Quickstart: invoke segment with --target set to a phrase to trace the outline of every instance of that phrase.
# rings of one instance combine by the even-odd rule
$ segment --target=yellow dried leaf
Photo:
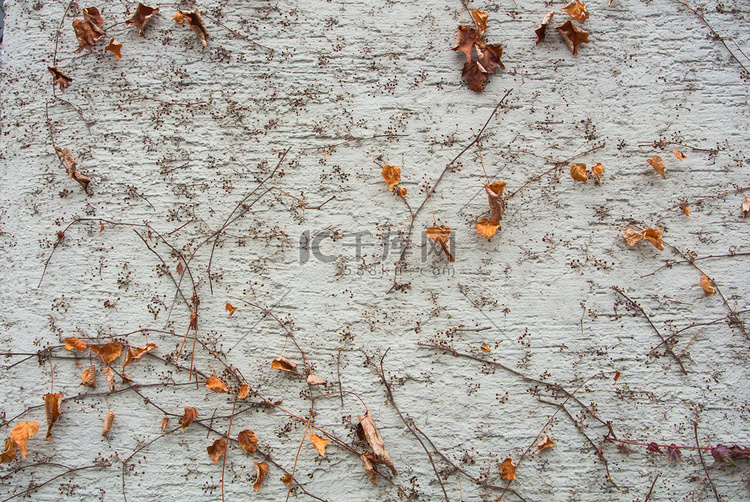
[[[11,438],[19,447],[23,458],[26,458],[27,454],[26,446],[28,439],[34,436],[39,429],[38,423],[34,421],[25,422],[21,421],[11,431]],[[15,451],[12,456],[15,458]]]
[[[213,463],[217,463],[222,454],[226,453],[227,447],[227,442],[226,438],[222,437],[214,441],[214,442],[211,446],[207,447],[208,454],[213,461]]]
[[[228,311],[230,317],[232,316],[237,309],[237,307],[236,307],[231,304],[227,302],[225,306],[225,310]]]
[[[488,13],[478,10],[471,11],[471,15],[475,23],[476,29],[480,36],[481,36],[488,27],[487,20],[488,22],[489,15]]]
[[[80,352],[84,352],[87,347],[87,342],[86,342],[75,337],[69,337],[65,339],[65,350],[70,351],[74,349]]]
[[[706,275],[702,275],[700,279],[700,284],[704,292],[705,296],[712,296],[716,294],[714,287],[712,286],[712,282]]]
[[[113,342],[101,346],[93,345],[89,346],[90,350],[100,357],[101,360],[107,364],[109,364],[119,357],[122,351],[122,346],[120,342]]]
[[[647,161],[653,168],[662,178],[667,179],[665,175],[665,163],[661,157],[655,155],[651,159],[647,159]]]
[[[192,407],[184,407],[184,412],[183,417],[178,421],[181,426],[181,431],[183,431],[193,423],[199,414],[196,408]],[[166,426],[163,422],[163,430]]]
[[[743,200],[741,207],[742,208],[743,218],[745,218],[750,212],[750,197],[745,197]]]
[[[455,258],[451,254],[449,246],[449,238],[451,231],[450,227],[444,226],[434,226],[426,229],[426,236],[438,244],[446,255],[449,261],[455,262]]]
[[[244,451],[250,454],[254,454],[257,450],[258,438],[252,430],[242,430],[238,435],[237,439],[239,444]]]
[[[645,231],[632,229],[633,228],[627,228],[622,234],[628,246],[633,246],[642,240],[645,236]]]
[[[517,465],[513,463],[512,458],[506,458],[500,465],[501,475],[501,479],[513,480],[517,479],[515,475]]]
[[[656,248],[660,250],[665,250],[662,242],[662,236],[663,230],[659,229],[647,228],[644,233],[644,237],[652,243]]]
[[[50,440],[52,438],[51,429],[61,415],[62,393],[57,393],[55,394],[49,393],[44,395],[45,411],[47,423],[47,431],[46,440]]]
[[[399,183],[401,179],[401,171],[399,167],[395,166],[385,165],[383,168],[381,173],[383,178],[388,185],[390,190],[392,191],[395,185]]]
[[[269,470],[269,465],[265,462],[257,463],[259,462],[254,462],[256,470],[256,480],[253,486],[254,491],[258,492],[263,481]]]
[[[228,393],[230,389],[224,384],[224,382],[215,376],[210,376],[206,381],[204,385],[214,392],[221,393]]]
[[[675,149],[674,151],[673,149],[673,153],[677,159],[681,161],[688,157],[682,152]]]
[[[571,165],[570,172],[571,177],[575,180],[587,183],[588,177],[586,171],[587,167],[586,164],[579,163]]]
[[[595,175],[600,183],[602,182],[602,175],[605,169],[601,163],[598,163],[593,166],[592,165],[591,171],[593,175]]]
[[[83,380],[82,385],[89,387],[94,388],[96,387],[95,380],[95,375],[96,369],[94,365],[91,365],[89,368],[82,372],[81,379]]]
[[[500,227],[500,223],[490,220],[486,218],[482,218],[477,222],[476,229],[477,233],[481,235],[486,238],[492,237]]]
[[[280,356],[272,361],[272,369],[284,371],[297,375],[296,368],[297,364],[289,360],[282,356]]]
[[[482,343],[481,346],[481,350],[485,352],[491,352],[491,350],[489,346],[485,343]]]
[[[115,416],[114,412],[109,411],[107,417],[106,417],[103,425],[102,436],[103,437],[107,438],[108,434],[112,427]]]
[[[323,438],[319,436],[314,433],[311,433],[309,438],[321,457],[325,457],[325,449],[326,445],[330,442],[330,440]]]
[[[250,391],[249,385],[245,384],[241,384],[240,386],[239,384],[238,397],[239,399],[243,399],[247,397],[249,395],[249,391]]]
[[[10,438],[6,438],[4,451],[0,455],[0,464],[12,462],[16,458],[17,454],[18,447],[15,441]]]
[[[553,447],[555,443],[554,443],[548,435],[545,435],[545,436],[541,442],[537,445],[537,448],[534,454],[539,454],[542,450]]]
[[[589,14],[585,7],[585,3],[581,2],[577,0],[574,0],[561,9],[570,15],[574,19],[579,22],[585,22],[585,20],[589,18]]]

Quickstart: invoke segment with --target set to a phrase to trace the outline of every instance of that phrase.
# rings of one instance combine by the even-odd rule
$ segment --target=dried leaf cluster
[[[484,32],[487,28],[488,14],[479,10],[473,10],[471,14],[476,26],[464,25],[459,25],[457,29],[456,41],[451,50],[464,52],[466,59],[462,73],[470,89],[482,93],[488,75],[495,72],[497,67],[505,69],[501,59],[503,48],[500,44],[486,44],[483,39]]]
[[[578,56],[578,47],[582,44],[587,44],[589,33],[573,22],[573,20],[582,23],[589,18],[589,13],[586,8],[586,4],[577,0],[573,0],[561,9],[572,18],[556,28],[574,56]],[[545,41],[547,28],[551,22],[554,15],[554,11],[547,11],[535,31],[537,39],[536,44]]]

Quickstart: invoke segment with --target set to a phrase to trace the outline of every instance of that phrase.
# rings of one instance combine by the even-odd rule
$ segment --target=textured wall
[[[471,92],[460,78],[464,55],[450,50],[459,22],[471,22],[459,1],[209,0],[181,4],[203,10],[210,35],[205,48],[188,28],[171,21],[178,5],[165,3],[141,36],[123,22],[137,3],[123,0],[99,3],[108,37],[79,55],[71,24],[79,9],[73,3],[56,38],[67,5],[64,1],[7,0],[2,61],[2,172],[0,228],[0,333],[5,351],[42,355],[7,357],[0,398],[8,432],[19,420],[36,420],[43,430],[29,441],[29,457],[2,466],[3,500],[65,472],[62,466],[92,468],[64,474],[32,494],[34,500],[165,500],[221,500],[222,461],[213,465],[205,449],[227,429],[234,398],[190,383],[188,372],[170,365],[189,325],[191,295],[200,297],[195,363],[201,383],[212,372],[236,389],[238,369],[256,393],[236,404],[231,436],[244,429],[256,431],[263,454],[250,455],[230,444],[224,476],[227,501],[252,494],[256,460],[272,463],[269,475],[254,500],[284,500],[288,488],[278,480],[293,469],[314,394],[347,391],[315,399],[313,424],[340,439],[320,458],[307,440],[299,450],[295,477],[308,493],[325,501],[446,499],[427,453],[393,407],[377,370],[380,357],[400,411],[430,452],[449,500],[497,500],[504,491],[480,486],[466,475],[501,488],[499,463],[508,456],[520,465],[504,501],[645,500],[715,500],[696,450],[682,450],[682,464],[634,445],[628,455],[609,442],[601,445],[613,484],[596,452],[611,426],[618,439],[684,446],[703,445],[750,445],[749,337],[743,325],[750,283],[746,255],[750,222],[741,217],[742,192],[714,197],[750,185],[748,75],[701,19],[676,0],[590,1],[589,41],[575,58],[554,29],[536,46],[534,31],[546,8],[542,0],[473,4],[491,15],[485,41],[504,45],[504,69],[490,77],[484,93]],[[100,345],[116,339],[136,347],[155,342],[158,349],[126,369],[136,385],[108,394],[101,362],[88,352],[77,355],[59,347],[71,335]],[[705,0],[705,18],[747,67],[750,44],[747,2]],[[356,451],[365,451],[354,430],[367,405],[400,474],[371,486]],[[399,164],[411,210],[435,192],[417,215],[401,291],[389,292],[411,211],[382,181],[382,164]],[[715,490],[723,500],[749,500],[747,459],[723,466],[703,452]],[[509,198],[501,231],[486,241],[473,228],[488,211],[482,162],[489,179],[507,182]],[[282,354],[303,366],[303,357],[284,329],[290,329],[314,373],[330,383],[310,390],[302,378],[270,369],[271,360]],[[423,233],[434,220],[453,228],[455,264],[431,250]],[[70,149],[91,182],[89,196],[69,177],[54,151],[50,131],[57,146]],[[644,241],[629,249],[620,234],[629,225],[664,229],[664,252]],[[602,184],[576,182],[569,176],[569,160],[605,166]],[[43,393],[63,393],[62,415],[47,443]],[[481,138],[481,161],[475,144],[435,183],[446,165],[470,143],[508,90],[512,90]],[[716,257],[695,262],[722,294],[705,297],[697,269],[686,263],[672,246],[689,256]],[[55,60],[74,80],[65,92],[53,91],[48,67]],[[197,408],[201,422],[180,433],[177,421],[186,405]],[[80,386],[80,372],[93,363],[98,370],[96,390]],[[103,47],[112,35],[124,44],[119,62]],[[658,153],[666,161],[664,180],[645,161]],[[541,432],[555,440],[554,448],[532,455]],[[117,415],[108,439],[99,436],[108,409]],[[577,401],[523,376],[574,390]],[[664,353],[657,332],[674,336],[673,356]],[[638,302],[653,323],[626,303],[613,286]],[[192,332],[179,365],[191,366]],[[435,342],[474,359],[425,347]],[[554,27],[568,19],[556,1]],[[688,156],[681,162],[671,154],[675,147]],[[690,200],[690,220],[678,206]],[[464,471],[460,475],[434,449]],[[291,496],[309,500],[298,486]],[[283,408],[264,407],[261,396]],[[239,307],[230,318],[224,303]],[[237,218],[216,236],[232,213]]]

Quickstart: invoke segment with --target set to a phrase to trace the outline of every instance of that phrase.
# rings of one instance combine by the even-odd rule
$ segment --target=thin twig
[[[702,449],[704,449],[700,447],[698,436],[698,430],[697,421],[694,421],[693,424],[696,445],[699,455],[701,463],[705,473],[706,478],[710,485],[715,496],[717,502],[721,502],[718,492],[712,480],[711,479],[702,454]]]

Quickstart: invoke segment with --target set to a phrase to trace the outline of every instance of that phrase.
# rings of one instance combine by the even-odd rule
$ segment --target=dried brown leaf
[[[579,163],[571,165],[570,172],[571,177],[575,180],[587,183],[588,177],[586,171],[587,167],[586,164]]]
[[[137,7],[131,16],[127,19],[126,24],[138,27],[139,31],[139,36],[144,37],[144,29],[153,16],[159,12],[159,8],[155,8],[139,3]]]
[[[184,413],[182,418],[178,422],[181,426],[182,433],[188,427],[195,421],[199,414],[196,408],[192,407],[184,407]]]
[[[161,429],[163,435],[169,423],[169,418],[167,417],[163,417],[161,423]]]
[[[537,38],[536,44],[544,41],[546,37],[546,31],[554,15],[554,11],[548,11],[544,17],[535,31]]]
[[[90,7],[81,9],[83,14],[84,20],[98,27],[101,27],[104,21],[99,11],[96,7]]]
[[[116,389],[115,384],[115,375],[112,369],[108,366],[104,368],[105,375],[108,386],[110,392],[115,392]]]
[[[214,441],[212,445],[207,448],[208,454],[213,461],[213,463],[217,463],[221,456],[226,453],[227,447],[227,442],[226,438],[222,437]]]
[[[296,368],[297,364],[289,360],[282,356],[280,356],[272,361],[272,369],[284,371],[297,375]]]
[[[325,449],[326,445],[330,442],[330,440],[323,438],[319,436],[312,432],[309,437],[310,440],[318,452],[321,457],[325,457]]]
[[[4,451],[0,455],[0,464],[5,463],[9,463],[13,461],[17,457],[18,446],[15,441],[11,438],[7,438],[5,444]]]
[[[228,393],[230,389],[226,385],[224,382],[215,376],[210,376],[206,381],[204,385],[214,392],[221,393]]]
[[[665,164],[663,160],[660,156],[655,155],[651,159],[647,159],[647,161],[653,168],[662,178],[667,179],[665,175]]]
[[[712,284],[712,282],[706,275],[702,275],[700,279],[700,284],[704,292],[705,296],[712,296],[716,294],[716,292]]]
[[[88,184],[93,180],[77,171],[77,162],[72,155],[72,152],[66,148],[63,149],[55,146],[55,150],[60,154],[66,166],[70,179],[75,179],[82,187],[87,195],[89,194],[88,189]]]
[[[28,452],[26,447],[28,439],[34,436],[39,429],[39,424],[34,421],[25,422],[21,421],[11,430],[11,438],[19,447],[23,458],[26,458]],[[15,459],[15,452],[13,456]]]
[[[597,177],[598,182],[601,183],[602,181],[602,175],[604,171],[604,166],[600,163],[598,163],[593,166],[592,165],[591,171],[593,175]]]
[[[74,349],[79,352],[83,352],[87,349],[88,343],[75,337],[69,337],[65,339],[65,350],[70,351]]]
[[[84,48],[91,51],[94,44],[103,37],[105,36],[105,32],[101,30],[98,26],[87,21],[83,21],[76,18],[72,23],[79,45],[78,49],[73,52],[80,53]]]
[[[617,371],[614,376],[613,379],[614,380],[613,384],[616,384],[619,379],[621,376],[621,372],[619,371]]]
[[[81,379],[83,380],[82,385],[89,387],[94,388],[96,387],[95,378],[96,369],[94,365],[91,365],[89,368],[82,372]]]
[[[481,347],[481,350],[488,353],[492,351],[491,350],[489,346],[486,343],[482,343],[480,349]]]
[[[387,184],[391,192],[396,184],[400,183],[401,178],[401,171],[399,167],[394,165],[384,165],[381,172],[383,178]]]
[[[140,361],[146,354],[158,347],[153,343],[149,343],[141,347],[138,347],[134,349],[130,346],[128,346],[128,350],[126,354],[125,360],[123,364],[123,369],[130,364],[136,361]]]
[[[102,436],[103,437],[107,438],[110,431],[112,427],[115,416],[115,415],[112,411],[108,411],[107,417],[106,417],[103,425]]]
[[[263,481],[269,470],[269,465],[265,462],[257,463],[259,462],[254,462],[255,467],[256,471],[256,480],[253,486],[254,491],[258,492],[260,488]]]
[[[291,487],[292,482],[293,478],[292,474],[288,473],[287,473],[280,479],[282,483],[283,483],[289,487]]]
[[[481,38],[475,29],[468,25],[460,25],[457,29],[456,41],[451,50],[464,52],[467,62],[472,62],[472,49],[475,43],[481,44]]]
[[[122,352],[122,344],[116,341],[101,346],[95,345],[90,345],[89,347],[92,352],[99,356],[102,361],[109,365],[112,362],[118,358]]]
[[[365,470],[370,481],[373,485],[377,486],[378,473],[376,469],[374,464],[377,463],[377,460],[371,452],[367,451],[360,455],[363,462]]]
[[[192,29],[199,39],[204,47],[208,45],[206,39],[209,35],[204,23],[201,15],[197,8],[189,11],[185,11],[179,10],[172,19],[181,25],[186,20],[187,20],[191,29]]]
[[[742,209],[743,217],[744,219],[750,212],[750,197],[745,197],[742,202],[741,209]]]
[[[589,14],[585,7],[585,3],[581,2],[577,0],[573,0],[561,9],[568,14],[577,21],[582,23],[589,18]]]
[[[239,386],[238,395],[238,399],[242,399],[246,398],[249,394],[250,389],[249,385],[245,384],[240,384]]]
[[[641,230],[636,230],[631,228],[627,228],[622,234],[628,246],[633,246],[642,240],[645,236],[645,231]]]
[[[183,266],[181,262],[177,264],[176,269],[178,275],[181,276],[182,276],[183,272]]]
[[[240,432],[237,439],[239,444],[244,451],[250,454],[257,452],[258,439],[257,435],[253,431],[248,429]]]
[[[497,67],[505,69],[501,59],[503,48],[500,44],[488,44],[481,47],[477,46],[478,61],[482,68],[489,74],[494,73]]]
[[[456,261],[450,251],[449,242],[449,238],[451,231],[450,227],[444,226],[434,226],[426,229],[426,236],[436,242],[441,248],[446,255],[449,261],[454,262]]]
[[[358,418],[362,427],[363,435],[370,446],[373,450],[375,462],[388,466],[395,476],[397,473],[390,456],[386,450],[381,435],[375,426],[371,411],[368,409],[365,415],[358,415]]]
[[[490,220],[486,218],[483,218],[477,221],[476,228],[477,233],[481,235],[485,238],[492,237],[500,227],[500,222]]]
[[[537,446],[537,448],[534,454],[538,454],[543,450],[553,447],[555,443],[554,443],[548,435],[545,435],[543,439]]]
[[[124,45],[120,43],[113,37],[105,48],[105,52],[107,51],[112,52],[115,56],[115,61],[121,59],[121,49]]]
[[[580,44],[588,43],[588,37],[589,33],[579,27],[570,20],[555,29],[561,34],[561,35],[572,52],[574,56],[578,55],[577,49]]]
[[[233,305],[227,302],[225,306],[225,310],[228,312],[230,317],[234,314],[237,309],[237,307],[233,306]]]
[[[45,411],[47,423],[47,431],[46,440],[50,440],[52,436],[51,432],[52,428],[61,415],[62,393],[57,393],[55,394],[49,393],[44,395]]]
[[[662,242],[662,236],[663,230],[659,229],[647,228],[644,233],[644,237],[652,243],[656,248],[660,250],[665,250]]]
[[[690,217],[690,213],[691,211],[688,205],[683,205],[679,207],[683,210],[683,211],[687,218],[692,220],[693,218]]]
[[[477,92],[483,92],[483,84],[487,78],[487,72],[478,61],[472,61],[464,64],[461,77],[465,78],[470,89]]]
[[[405,198],[407,194],[407,188],[403,187],[399,187],[396,192],[399,197]]]
[[[308,385],[325,385],[327,382],[323,379],[313,374],[308,374],[306,381]]]
[[[58,65],[48,68],[53,77],[53,88],[55,84],[59,84],[61,92],[64,92],[66,86],[70,85],[73,79],[60,69]]]
[[[475,23],[476,31],[480,37],[488,27],[487,20],[488,22],[489,14],[477,9],[470,12]]]
[[[683,152],[679,151],[676,149],[674,149],[672,153],[674,154],[677,159],[681,161],[687,158],[685,154]]]
[[[512,480],[516,480],[515,472],[516,472],[517,465],[513,463],[512,458],[506,458],[500,465],[501,475],[501,479]]]

